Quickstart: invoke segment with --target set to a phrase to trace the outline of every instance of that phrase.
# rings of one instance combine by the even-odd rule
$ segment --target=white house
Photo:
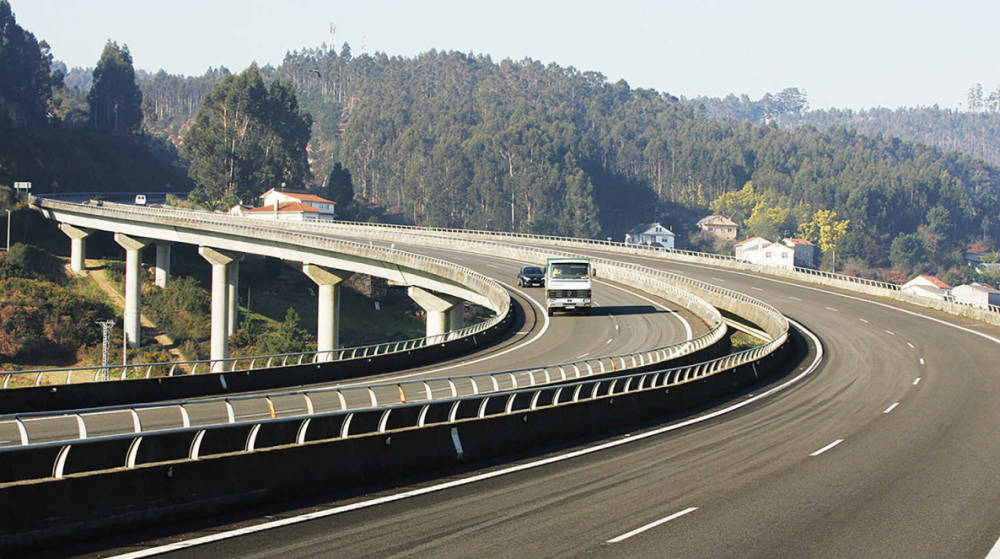
[[[735,257],[740,260],[744,260],[749,261],[747,254],[756,251],[764,246],[768,246],[772,243],[763,237],[755,236],[754,237],[750,237],[734,245]]]
[[[278,202],[277,206],[273,205],[265,206],[246,210],[244,215],[248,217],[259,219],[266,219],[282,221],[334,221],[334,215],[329,213],[325,213],[316,208],[311,205],[300,202]]]
[[[942,300],[946,299],[951,293],[951,286],[934,276],[926,275],[918,275],[901,286],[901,292]]]
[[[814,265],[814,253],[815,245],[811,242],[805,239],[797,238],[786,238],[781,240],[781,243],[794,249],[794,265],[799,267],[812,268]]]
[[[794,261],[795,249],[780,243],[773,243],[761,237],[752,237],[735,245],[735,255],[737,259],[755,264],[790,269],[794,268]]]
[[[330,215],[331,220],[336,214],[336,202],[321,197],[313,194],[291,191],[284,191],[276,189],[271,189],[260,196],[262,202],[261,207],[272,207],[277,203],[295,202],[307,205],[317,210],[322,214]]]
[[[1000,306],[1000,291],[988,285],[976,282],[966,285],[960,285],[955,287],[951,290],[951,294],[956,302],[970,305],[982,308],[987,308],[990,306]]]
[[[642,223],[630,230],[625,236],[625,244],[648,245],[653,243],[657,243],[668,249],[673,249],[675,245],[675,234],[669,229],[664,227],[658,222],[651,223]]]

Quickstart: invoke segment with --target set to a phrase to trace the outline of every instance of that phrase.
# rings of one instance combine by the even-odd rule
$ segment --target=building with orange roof
[[[336,203],[316,195],[309,193],[271,189],[260,196],[263,204],[259,207],[247,209],[234,207],[230,212],[239,215],[255,218],[288,221],[333,221],[335,217],[335,209]]]
[[[779,243],[774,243],[762,237],[756,236],[742,241],[734,246],[735,257],[739,260],[764,266],[770,266],[791,269],[794,265],[794,249]]]
[[[295,202],[307,205],[317,210],[322,214],[328,214],[331,220],[336,214],[336,202],[321,197],[312,193],[274,189],[272,188],[260,196],[263,207],[274,206],[276,203]]]
[[[815,245],[806,239],[790,237],[781,240],[782,244],[794,249],[794,265],[798,267],[810,268],[814,267],[814,259]]]
[[[935,276],[922,274],[915,277],[902,285],[901,292],[937,299],[944,300],[951,295],[951,286]]]

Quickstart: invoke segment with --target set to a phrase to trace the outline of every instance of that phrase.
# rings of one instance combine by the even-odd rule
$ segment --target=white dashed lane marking
[[[822,448],[810,453],[810,456],[814,457],[819,455],[833,448],[843,442],[844,439],[838,439],[827,445]]]

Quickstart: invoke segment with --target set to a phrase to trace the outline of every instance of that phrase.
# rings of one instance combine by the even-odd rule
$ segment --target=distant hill
[[[281,66],[261,69],[267,77],[292,82],[302,105],[314,118],[310,157],[317,183],[338,160],[351,170],[359,197],[396,210],[414,223],[614,237],[644,219],[662,218],[675,228],[686,229],[711,200],[752,180],[759,191],[773,192],[788,203],[835,210],[869,236],[883,255],[894,238],[928,225],[928,211],[940,205],[955,224],[947,231],[953,242],[997,241],[1000,170],[971,157],[881,135],[869,136],[844,127],[807,126],[802,97],[793,89],[771,97],[769,107],[753,107],[767,124],[723,120],[702,100],[680,100],[666,93],[629,87],[624,81],[609,83],[603,75],[529,60],[493,62],[489,57],[432,51],[413,58],[341,54],[316,49],[288,54]],[[146,115],[147,128],[181,131],[199,99],[225,69],[185,79],[161,73],[141,81],[145,103],[157,107]]]

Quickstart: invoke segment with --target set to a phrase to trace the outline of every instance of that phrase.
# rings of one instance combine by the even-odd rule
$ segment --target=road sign
[[[13,187],[17,190],[23,190],[27,191],[31,189],[31,182],[15,182]]]

